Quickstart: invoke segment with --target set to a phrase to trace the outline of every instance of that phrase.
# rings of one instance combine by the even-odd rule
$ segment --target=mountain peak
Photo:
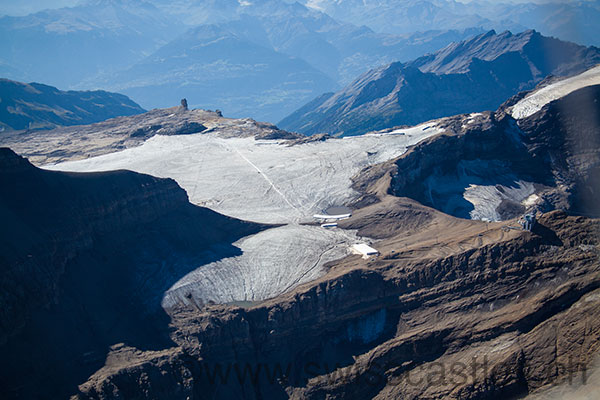
[[[410,125],[433,119],[462,113],[495,109],[506,99],[523,90],[531,89],[547,75],[565,76],[582,72],[600,62],[600,50],[593,47],[588,48],[541,35],[533,30],[515,34],[507,31],[500,34],[490,31],[467,40],[452,44],[437,52],[404,64],[395,63],[369,71],[313,109],[302,108],[279,123],[286,130],[297,130],[305,134],[324,133],[336,135],[354,135],[392,127],[396,125]]]

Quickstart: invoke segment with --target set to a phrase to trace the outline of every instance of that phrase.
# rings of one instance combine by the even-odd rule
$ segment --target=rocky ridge
[[[145,111],[125,95],[98,90],[94,91],[61,91],[54,87],[37,83],[28,84],[0,78],[0,135],[6,135],[5,131],[50,129],[59,126],[90,124],[119,116],[136,115]]]
[[[551,38],[545,37],[534,31],[528,31],[513,35],[509,32],[499,33],[491,31],[459,43],[452,44],[436,52],[405,63],[397,62],[374,69],[362,75],[338,92],[325,94],[303,106],[277,124],[285,129],[297,131],[305,134],[326,133],[337,136],[356,135],[397,125],[414,125],[427,120],[468,112],[494,110],[507,99],[520,91],[532,89],[548,75],[567,76],[580,73],[600,63],[600,51],[594,47],[585,47]]]
[[[198,133],[213,134],[223,137],[254,137],[258,139],[278,139],[287,140],[303,138],[302,135],[286,132],[269,123],[257,122],[251,119],[232,119],[223,117],[220,112],[197,109],[185,110],[182,106],[163,109],[154,109],[142,114],[126,117],[120,117],[89,125],[57,128],[52,130],[35,132],[21,131],[0,135],[0,145],[9,147],[19,154],[24,155],[35,164],[39,165],[70,160],[83,159],[138,146],[154,135],[182,135]]]
[[[592,199],[600,164],[598,118],[600,111],[596,106],[600,98],[600,86],[596,85],[580,89],[546,105],[538,112],[526,118],[516,120],[507,112],[515,100],[511,100],[494,113],[471,114],[445,119],[445,133],[421,142],[394,162],[392,175],[391,194],[409,197],[453,215],[461,217],[485,217],[492,220],[513,218],[526,212],[545,212],[555,209],[597,215],[599,210]],[[494,210],[484,210],[491,198],[496,198]]]
[[[599,347],[600,331],[592,317],[600,305],[598,259],[597,222],[556,212],[544,216],[533,233],[511,233],[498,240],[502,226],[475,222],[456,230],[446,225],[448,236],[412,244],[402,225],[420,215],[429,223],[415,224],[411,230],[416,235],[441,222],[439,213],[402,199],[385,198],[345,225],[360,229],[361,225],[387,233],[378,247],[383,254],[373,262],[352,257],[333,263],[328,275],[280,297],[249,308],[214,306],[196,310],[172,309],[172,337],[179,347],[165,355],[147,353],[143,363],[106,366],[81,386],[77,398],[115,398],[133,392],[140,398],[153,398],[171,390],[193,399],[207,396],[246,398],[370,398],[468,398],[520,396],[550,383],[564,380],[586,367]],[[461,235],[463,241],[456,247],[446,248],[444,257],[433,255],[428,247],[442,247],[449,236]],[[471,368],[476,361],[476,372],[465,377],[447,372],[453,367]],[[239,374],[246,367],[257,373],[256,380]],[[146,382],[142,393],[136,389],[141,378]],[[444,379],[434,372],[446,367]]]

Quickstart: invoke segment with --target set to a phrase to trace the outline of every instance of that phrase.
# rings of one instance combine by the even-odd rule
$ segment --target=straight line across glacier
[[[234,149],[239,155],[241,157],[246,161],[254,168],[257,170],[257,171],[271,186],[286,202],[288,205],[296,210],[301,214],[301,211],[291,203],[283,193],[279,190],[262,170],[249,160],[236,148],[237,149]]]
[[[196,304],[258,301],[273,297],[324,274],[324,264],[350,254],[350,246],[358,242],[372,242],[367,238],[357,237],[356,232],[302,225],[313,220],[313,216],[332,206],[343,206],[360,196],[352,187],[352,177],[365,167],[387,161],[405,153],[408,147],[442,131],[435,120],[412,128],[399,129],[387,134],[376,134],[291,145],[273,140],[256,140],[252,138],[222,138],[216,133],[170,136],[155,136],[138,147],[88,159],[46,166],[47,169],[84,172],[126,169],[175,180],[187,191],[191,202],[233,217],[258,222],[284,225],[241,239],[234,244],[242,250],[241,255],[203,264],[176,282],[164,295],[162,305],[167,309],[178,303]]]

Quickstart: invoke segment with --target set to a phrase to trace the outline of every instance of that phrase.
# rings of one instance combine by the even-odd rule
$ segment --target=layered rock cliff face
[[[353,257],[334,264],[326,277],[279,298],[248,309],[220,305],[200,310],[172,310],[172,337],[179,347],[166,353],[140,352],[134,349],[113,349],[105,366],[80,387],[78,398],[289,398],[459,398],[463,399],[502,398],[526,394],[544,385],[564,380],[586,367],[600,347],[600,327],[594,317],[600,306],[597,222],[556,212],[544,215],[534,233],[514,234],[494,243],[455,252],[444,257],[410,257],[416,250],[406,250],[396,241],[399,231],[381,243],[382,257],[370,262]],[[428,212],[424,207],[396,200],[379,207],[378,224],[387,225],[400,209]],[[479,226],[481,236],[492,236],[500,227]]]
[[[261,225],[242,222],[190,204],[184,191],[173,181],[125,171],[91,174],[62,173],[40,170],[8,149],[2,148],[0,152],[0,215],[3,222],[0,228],[0,263],[2,267],[0,305],[0,346],[2,354],[0,392],[9,397],[63,397],[72,392],[75,385],[102,365],[108,346],[125,341],[143,348],[164,347],[170,343],[166,330],[168,321],[159,305],[164,291],[179,278],[205,261],[240,253],[231,243],[239,238],[261,230]]]

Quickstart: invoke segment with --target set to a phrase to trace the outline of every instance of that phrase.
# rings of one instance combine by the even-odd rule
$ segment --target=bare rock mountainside
[[[338,92],[325,94],[310,102],[281,121],[278,125],[285,129],[307,134],[326,133],[338,136],[356,135],[397,125],[412,125],[432,119],[461,113],[496,109],[505,100],[521,91],[532,89],[548,75],[567,76],[580,73],[600,63],[600,50],[594,47],[586,47],[544,36],[532,30],[513,35],[509,32],[498,34],[492,31],[458,43],[454,43],[441,50],[406,63],[397,62],[369,71]]]
[[[58,126],[90,124],[119,116],[127,116],[141,113],[145,111],[137,104],[124,95],[99,90],[95,91],[61,91],[54,87],[37,83],[28,84],[0,78],[0,135],[4,135],[7,130],[48,129]]]
[[[146,350],[167,348],[174,345],[168,337],[168,318],[160,306],[163,291],[200,263],[239,253],[239,249],[230,244],[239,238],[262,230],[263,226],[233,219],[189,203],[186,193],[174,181],[126,171],[89,174],[65,173],[40,170],[7,148],[0,148],[0,220],[0,262],[2,269],[0,284],[0,354],[0,389],[1,397],[36,398],[64,398],[76,391],[77,385],[102,366],[109,346],[122,341]]]
[[[36,168],[10,150],[0,151],[0,200],[2,265],[8,266],[2,277],[0,348],[2,354],[0,391],[5,398],[144,399],[368,399],[515,399],[530,395],[543,396],[553,384],[584,389],[595,376],[600,340],[600,226],[594,194],[598,191],[600,90],[597,68],[512,98],[494,112],[457,115],[409,128],[392,128],[369,135],[342,139],[319,136],[313,142],[250,120],[229,120],[209,111],[170,109],[143,114],[146,121],[162,126],[139,136],[141,142],[124,142],[124,150],[110,144],[94,150],[90,159],[78,146],[78,132],[66,133],[58,154],[51,154],[58,130],[41,140],[47,154],[35,153],[39,163],[74,160],[45,168],[89,171],[99,166],[141,169],[160,163],[162,175],[172,175],[194,200],[201,198],[200,192],[214,193],[213,208],[223,210],[222,191],[237,190],[237,208],[255,207],[258,187],[262,204],[246,216],[277,215],[286,227],[242,222],[190,204],[184,191],[172,180],[122,170],[109,172],[56,172]],[[243,262],[260,265],[264,257],[282,261],[286,255],[269,252],[280,229],[294,229],[284,250],[310,258],[326,234],[336,235],[332,248],[358,240],[371,242],[379,254],[364,257],[346,252],[324,264],[322,273],[271,296],[210,301],[197,292],[219,280],[220,291],[258,290],[257,281],[286,280],[274,270],[245,275]],[[292,195],[298,187],[313,194],[312,203],[323,193],[310,187],[315,182],[326,187],[329,196],[347,200],[353,215],[331,230],[288,217],[297,204]],[[117,143],[131,136],[131,119],[118,131],[118,120],[87,126]],[[536,211],[539,218],[531,231],[519,229],[516,214]],[[237,160],[224,169],[203,170],[210,149],[222,161]],[[173,119],[203,124],[199,132],[177,135]],[[257,251],[244,259],[246,235],[254,240],[269,233]],[[358,171],[340,180],[313,172],[313,163],[338,175]],[[315,181],[304,181],[281,173],[292,168],[301,176],[316,175]],[[320,231],[317,242],[307,240],[306,232]],[[278,167],[283,153],[295,164]],[[299,263],[284,271],[290,275],[303,266]],[[164,298],[177,289],[180,297]],[[349,197],[344,185],[353,186]]]
[[[131,116],[119,117],[84,126],[60,127],[51,130],[7,132],[0,136],[0,145],[9,147],[20,154],[26,154],[31,161],[40,165],[68,160],[76,160],[110,153],[141,145],[148,139],[156,135],[162,136],[217,133],[221,137],[252,137],[268,139],[299,139],[305,136],[284,131],[271,124],[259,122],[249,119],[232,119],[223,117],[219,111],[210,111],[198,109],[189,110],[182,106],[163,109],[154,109],[144,113]]]
[[[498,220],[508,220],[526,212],[559,209],[599,216],[600,212],[594,193],[600,186],[600,129],[598,125],[598,106],[600,99],[600,84],[577,90],[544,106],[538,111],[524,118],[514,119],[510,112],[521,96],[510,100],[494,113],[489,112],[464,115],[446,119],[446,134],[424,140],[390,165],[392,180],[390,191],[394,195],[408,197],[457,217]]]

